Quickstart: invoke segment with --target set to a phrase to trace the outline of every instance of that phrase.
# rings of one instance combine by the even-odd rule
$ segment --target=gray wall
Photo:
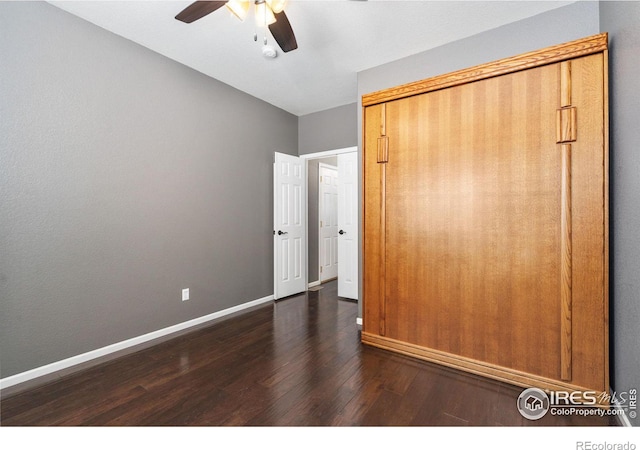
[[[640,167],[640,129],[637,124],[640,114],[640,1],[627,1],[619,2],[607,1],[600,4],[600,19],[601,31],[609,33],[610,51],[610,101],[611,173],[610,182],[611,214],[611,315],[611,347],[612,353],[611,376],[612,388],[621,393],[632,388],[640,389]],[[640,417],[631,421],[636,426],[640,426]]]
[[[597,2],[579,2],[469,37],[443,46],[358,73],[358,115],[357,126],[360,131],[362,126],[361,107],[361,97],[365,94],[484,63],[592,35],[599,33],[599,8]],[[362,149],[361,134],[358,132],[358,149]],[[360,271],[362,271],[362,255],[360,250]],[[359,307],[359,315],[363,314],[361,301]],[[363,168],[359,167],[360,180]],[[360,207],[363,201],[359,198]]]
[[[350,104],[315,113],[310,114],[299,117],[299,135],[298,146],[300,155],[332,150],[356,146],[358,142],[359,129],[357,125],[358,112],[356,103]]]
[[[123,340],[273,294],[272,209],[272,152],[298,153],[298,118],[42,2],[0,2],[0,359],[2,378]],[[191,301],[180,301],[181,288],[191,288]]]
[[[325,158],[308,160],[307,164],[308,186],[308,249],[308,283],[319,281],[319,163],[329,164],[337,167],[337,156]]]

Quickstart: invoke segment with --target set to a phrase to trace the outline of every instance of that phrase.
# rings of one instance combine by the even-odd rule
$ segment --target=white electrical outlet
[[[190,300],[189,299],[189,288],[184,288],[186,289],[182,289],[182,301]]]

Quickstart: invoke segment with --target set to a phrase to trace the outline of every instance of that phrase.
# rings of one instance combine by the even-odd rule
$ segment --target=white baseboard
[[[361,317],[357,317],[356,320],[356,324],[362,326],[362,322],[363,322]]]
[[[310,288],[315,287],[321,285],[321,281],[319,280],[316,281],[308,283],[308,288]]]
[[[227,315],[268,302],[273,301],[274,297],[273,294],[265,297],[222,310],[214,313],[190,320],[155,331],[136,337],[55,362],[4,378],[0,380],[0,390],[66,369],[92,360],[107,355],[162,337],[184,330]]]

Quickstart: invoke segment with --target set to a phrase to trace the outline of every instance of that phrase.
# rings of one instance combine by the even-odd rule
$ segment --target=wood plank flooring
[[[65,377],[51,383],[3,398],[0,402],[1,426],[166,426],[360,426],[606,426],[617,424],[613,418],[547,415],[538,421],[525,420],[516,409],[516,399],[523,389],[362,345],[356,323],[357,303],[338,298],[334,281],[315,292],[309,292],[227,317],[208,326],[135,353]]]

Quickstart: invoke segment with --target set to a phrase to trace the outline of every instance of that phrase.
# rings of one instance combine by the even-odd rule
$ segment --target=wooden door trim
[[[592,391],[591,387],[578,386],[569,382],[549,378],[482,361],[421,346],[383,336],[362,331],[362,342],[369,345],[449,367],[522,387],[530,387],[534,385],[545,390]],[[597,391],[601,400],[599,405],[607,405],[606,398],[607,391]]]
[[[458,85],[545,65],[600,52],[607,50],[608,34],[603,33],[566,43],[480,65],[450,73],[363,95],[361,103],[364,107]]]
[[[610,363],[609,352],[610,344],[609,340],[610,332],[609,326],[610,278],[610,236],[609,232],[610,220],[610,209],[609,184],[610,164],[609,97],[609,56],[608,49],[603,50],[603,81],[604,103],[603,120],[604,124],[603,131],[604,155],[603,168],[604,191],[603,206],[603,226],[604,234],[603,245],[604,249],[603,260],[603,307],[604,335],[603,340],[604,354],[605,386],[610,386]]]

